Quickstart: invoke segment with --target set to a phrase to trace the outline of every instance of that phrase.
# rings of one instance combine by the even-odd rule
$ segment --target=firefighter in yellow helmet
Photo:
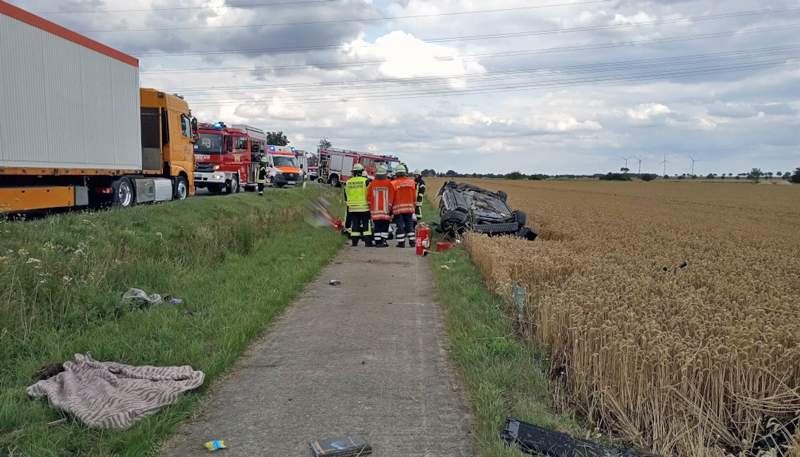
[[[256,181],[258,188],[258,195],[263,197],[264,193],[263,192],[266,181],[267,173],[267,156],[262,156],[258,165],[256,173]]]
[[[364,239],[365,245],[369,247],[373,246],[369,206],[367,195],[367,189],[368,187],[367,178],[363,176],[364,172],[364,167],[360,164],[354,164],[352,172],[352,177],[346,181],[345,188],[345,197],[350,224],[350,236],[353,246],[357,246],[360,239]]]

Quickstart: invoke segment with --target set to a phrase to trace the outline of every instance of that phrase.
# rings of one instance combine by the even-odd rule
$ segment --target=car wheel
[[[134,192],[132,184],[129,178],[123,177],[114,181],[111,185],[113,192],[113,199],[112,201],[114,206],[129,207],[134,205]]]
[[[447,211],[440,217],[440,225],[444,232],[454,237],[462,233],[466,230],[467,215],[458,211]]]
[[[178,176],[180,177],[175,178],[174,185],[174,194],[173,198],[176,200],[183,200],[187,198],[188,194],[188,184],[187,180],[182,176]]]
[[[527,223],[527,217],[526,213],[522,211],[517,210],[512,213],[515,217],[516,221],[519,225],[520,228],[524,227]]]
[[[497,195],[505,202],[507,201],[508,195],[505,191],[499,190],[501,191],[497,191]]]

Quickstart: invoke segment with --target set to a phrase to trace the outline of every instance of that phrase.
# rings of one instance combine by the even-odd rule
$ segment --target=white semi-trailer
[[[193,143],[196,137],[196,124],[184,99],[152,89],[139,89],[138,60],[0,0],[0,213],[60,207],[82,206],[107,202],[128,207],[136,203],[181,199],[193,194]]]

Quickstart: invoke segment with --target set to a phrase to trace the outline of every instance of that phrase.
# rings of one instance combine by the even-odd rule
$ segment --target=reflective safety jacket
[[[416,184],[414,180],[404,176],[401,176],[393,183],[395,188],[395,195],[393,201],[393,212],[395,215],[400,214],[413,214],[415,210],[417,196],[416,195]]]
[[[266,183],[267,172],[267,168],[265,163],[259,163],[258,166],[257,170],[256,183],[262,184]]]
[[[370,208],[367,199],[367,178],[360,176],[349,178],[345,185],[345,198],[349,212],[368,212]]]
[[[389,179],[376,179],[369,184],[367,194],[372,220],[392,220],[392,204],[394,199],[395,191],[393,184]]]
[[[426,189],[425,181],[421,177],[417,179],[415,177],[416,189],[416,196],[417,194],[416,206],[421,207],[423,203],[423,200]]]

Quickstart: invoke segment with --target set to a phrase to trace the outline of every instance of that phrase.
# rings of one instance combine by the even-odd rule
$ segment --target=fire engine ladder
[[[320,154],[319,158],[318,173],[323,180],[323,183],[329,183],[330,167],[330,155],[326,154]]]

